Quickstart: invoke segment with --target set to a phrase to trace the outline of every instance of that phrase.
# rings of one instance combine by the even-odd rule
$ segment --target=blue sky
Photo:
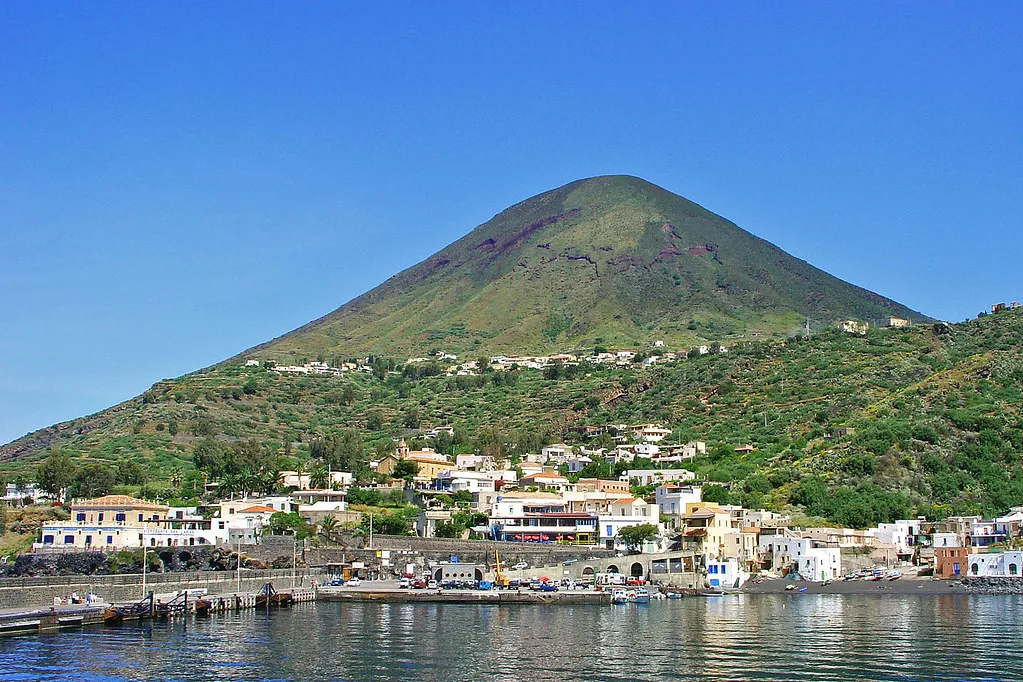
[[[0,6],[0,442],[128,399],[158,380],[201,368],[319,317],[459,237],[510,204],[575,179],[609,173],[635,174],[685,196],[825,270],[941,319],[964,320],[995,301],[1023,299],[1021,220],[1023,216],[1023,3],[602,3],[393,3],[369,9],[352,3],[83,3],[9,2]]]

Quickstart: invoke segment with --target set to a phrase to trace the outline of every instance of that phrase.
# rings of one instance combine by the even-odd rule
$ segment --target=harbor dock
[[[166,619],[192,615],[201,617],[216,613],[258,608],[285,607],[295,603],[309,602],[317,600],[317,591],[309,588],[295,588],[278,591],[269,582],[260,592],[217,595],[198,594],[188,590],[169,594],[153,594],[137,602],[111,604],[99,602],[45,607],[34,609],[0,609],[0,637],[14,635],[61,631],[96,625],[143,621],[151,619]]]
[[[611,592],[571,591],[543,592],[524,590],[449,590],[435,589],[423,590],[372,588],[341,588],[323,587],[318,590],[318,599],[324,601],[349,602],[416,603],[457,603],[480,604],[544,604],[577,605],[581,604],[606,605],[611,603]]]

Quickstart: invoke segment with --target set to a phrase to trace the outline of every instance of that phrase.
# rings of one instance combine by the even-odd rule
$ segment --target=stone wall
[[[343,563],[353,561],[363,561],[375,568],[381,558],[376,555],[382,550],[389,550],[392,569],[382,569],[383,576],[403,572],[406,563],[413,563],[420,567],[432,562],[448,561],[453,556],[465,563],[493,564],[499,554],[502,563],[509,567],[523,561],[531,566],[558,565],[567,560],[604,559],[616,557],[616,551],[582,546],[429,538],[421,538],[410,536],[374,536],[372,548],[353,544],[346,547],[309,548],[304,555],[309,566],[322,566],[329,563]]]
[[[65,596],[75,591],[82,596],[91,592],[109,602],[137,601],[143,597],[142,575],[126,575],[86,576],[77,575],[28,578],[0,578],[0,608],[37,608],[51,605],[55,596]],[[235,571],[199,571],[186,573],[147,574],[146,592],[172,593],[185,589],[204,588],[211,594],[233,594],[238,588]],[[252,571],[242,570],[240,591],[248,593],[258,591],[265,582],[272,582],[280,590],[291,586],[292,572],[288,570],[264,570]],[[323,571],[319,569],[298,569],[295,573],[296,585],[308,587],[313,579],[322,581]]]

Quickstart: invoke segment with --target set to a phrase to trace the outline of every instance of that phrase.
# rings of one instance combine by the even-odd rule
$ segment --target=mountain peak
[[[422,354],[434,348],[463,353],[549,351],[599,343],[621,346],[643,345],[657,339],[676,346],[711,340],[789,333],[809,319],[818,326],[849,318],[876,320],[892,315],[916,321],[928,319],[891,300],[834,278],[698,205],[636,176],[608,175],[578,180],[514,204],[445,248],[329,314],[271,342],[243,353],[281,360],[323,354],[335,356]]]

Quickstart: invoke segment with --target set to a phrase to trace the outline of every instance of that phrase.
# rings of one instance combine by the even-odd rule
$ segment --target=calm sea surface
[[[995,596],[886,597],[781,595],[744,595],[621,606],[487,606],[444,604],[302,604],[281,612],[247,612],[143,626],[98,627],[76,633],[0,639],[0,680],[725,680],[1023,680],[1023,598]]]

